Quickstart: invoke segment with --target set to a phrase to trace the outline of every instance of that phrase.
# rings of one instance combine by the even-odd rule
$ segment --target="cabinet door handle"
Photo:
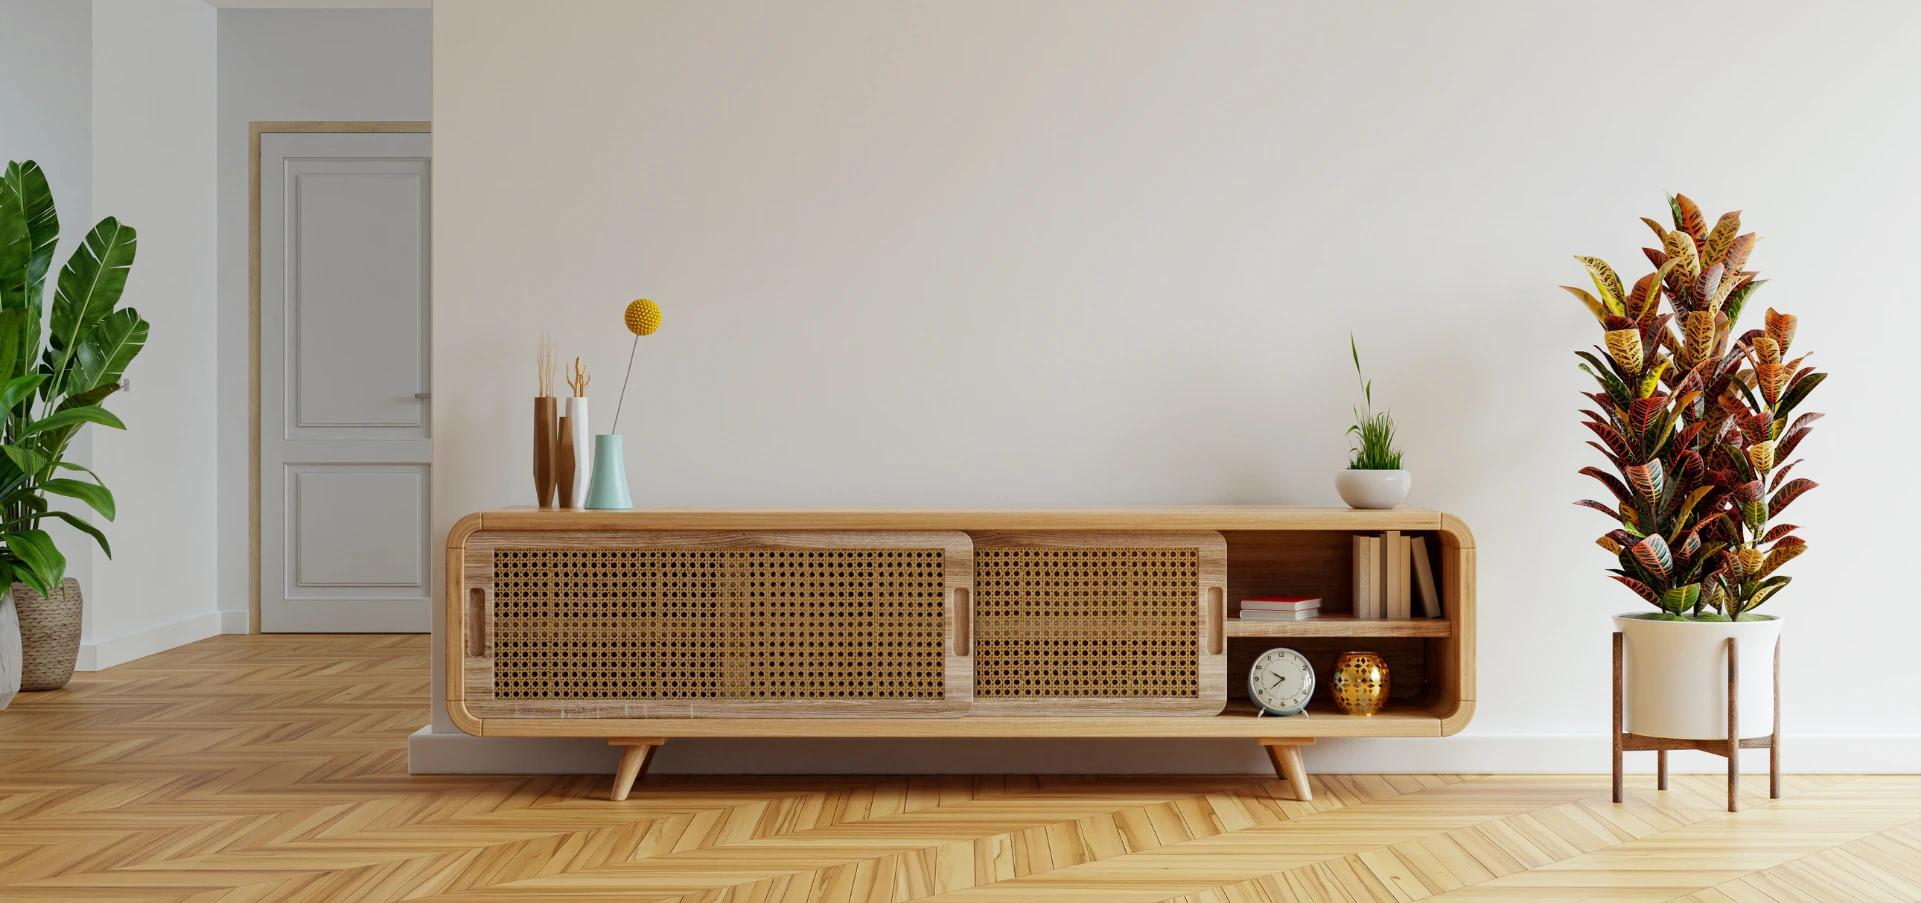
[[[964,587],[957,587],[954,591],[955,621],[954,640],[955,654],[962,657],[971,656],[971,632],[973,617],[971,602],[971,590]]]
[[[1209,655],[1221,655],[1224,650],[1225,595],[1224,587],[1208,587],[1206,612],[1207,630],[1206,648]]]
[[[474,587],[469,590],[467,626],[467,654],[472,657],[486,656],[489,645],[488,619],[485,588]]]

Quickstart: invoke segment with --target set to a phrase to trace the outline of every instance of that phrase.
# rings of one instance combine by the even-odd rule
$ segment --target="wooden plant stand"
[[[1623,681],[1624,634],[1616,630],[1613,635],[1613,801],[1618,804],[1624,801],[1623,753],[1631,751],[1657,751],[1657,790],[1668,790],[1668,751],[1691,749],[1723,756],[1728,760],[1728,811],[1738,811],[1739,749],[1764,747],[1770,751],[1770,799],[1779,799],[1781,795],[1780,744],[1780,679],[1779,642],[1775,647],[1773,666],[1774,699],[1772,731],[1767,737],[1740,739],[1738,700],[1739,643],[1734,637],[1728,640],[1728,730],[1726,739],[1700,740],[1651,737],[1628,733],[1623,730],[1624,704]]]

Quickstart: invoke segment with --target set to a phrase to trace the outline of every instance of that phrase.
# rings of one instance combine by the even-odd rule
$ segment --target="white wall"
[[[119,517],[109,529],[116,557],[96,560],[92,585],[87,589],[91,634],[83,640],[82,665],[101,668],[219,632],[215,603],[215,419],[214,90],[214,9],[200,0],[94,0],[92,11],[92,198],[94,219],[113,214],[138,229],[140,246],[122,304],[135,306],[152,325],[148,345],[127,372],[134,389],[112,403],[128,430],[94,430],[94,467],[116,494]]]
[[[624,430],[638,504],[1329,503],[1355,389],[1346,334],[1356,331],[1378,396],[1399,418],[1419,504],[1459,513],[1478,533],[1481,589],[1480,712],[1463,737],[1317,747],[1316,769],[1605,769],[1610,615],[1637,602],[1603,578],[1602,518],[1569,504],[1590,494],[1573,351],[1595,342],[1595,324],[1555,286],[1583,279],[1572,254],[1600,254],[1638,277],[1643,215],[1662,216],[1664,191],[1686,191],[1716,214],[1737,206],[1766,238],[1754,261],[1773,280],[1758,298],[1803,317],[1798,345],[1835,373],[1812,407],[1829,413],[1798,472],[1825,484],[1794,510],[1814,549],[1794,566],[1798,584],[1770,609],[1790,619],[1783,660],[1789,768],[1842,770],[1921,761],[1920,679],[1906,652],[1921,620],[1900,575],[1917,488],[1900,474],[1918,427],[1888,409],[1909,382],[1905,345],[1921,317],[1905,299],[1918,226],[1921,64],[1910,51],[1921,7],[1887,3],[1360,4],[1013,2],[923,4],[466,0],[434,11],[436,530],[469,511],[530,501],[524,418],[538,330],[589,361],[605,418],[628,351],[617,311],[641,294],[661,302],[666,325],[643,344]],[[681,744],[666,747],[660,768],[913,770],[930,761],[1058,770],[1062,747],[1033,744]],[[461,747],[473,767],[570,767],[605,750],[476,740]],[[1165,743],[1123,764],[1166,770],[1263,767],[1253,747]]]
[[[0,121],[9,124],[0,133],[0,161],[37,161],[47,176],[60,215],[62,232],[48,280],[47,299],[58,272],[92,226],[91,5],[70,0],[18,0],[0,6],[0,34],[33,36],[32,40],[16,42],[0,59]],[[89,588],[92,584],[92,563],[97,553],[93,540],[61,522],[43,523],[67,558],[67,573]],[[69,449],[68,460],[91,465],[92,427],[82,427]],[[56,504],[94,521],[89,508],[62,500]],[[91,610],[83,608],[83,635],[90,637]]]
[[[219,370],[219,602],[228,632],[246,632],[250,597],[249,544],[249,430],[248,135],[250,121],[349,120],[424,120],[430,117],[430,13],[425,10],[291,10],[221,9],[218,14]]]

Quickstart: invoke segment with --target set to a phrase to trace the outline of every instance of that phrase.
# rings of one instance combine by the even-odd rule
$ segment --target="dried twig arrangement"
[[[550,335],[543,331],[539,342],[537,356],[537,378],[540,397],[553,396],[553,383],[555,370],[554,355],[554,345]]]
[[[567,382],[572,389],[574,397],[584,397],[586,390],[591,378],[585,370],[580,357],[575,358],[573,370],[573,374],[567,377]]]

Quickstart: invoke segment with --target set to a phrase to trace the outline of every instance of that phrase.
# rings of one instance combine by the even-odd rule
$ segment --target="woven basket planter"
[[[51,600],[27,585],[16,581],[12,586],[12,598],[17,612],[22,651],[20,690],[25,691],[41,691],[59,689],[68,683],[74,671],[81,637],[83,604],[81,589],[75,577],[64,578]]]

